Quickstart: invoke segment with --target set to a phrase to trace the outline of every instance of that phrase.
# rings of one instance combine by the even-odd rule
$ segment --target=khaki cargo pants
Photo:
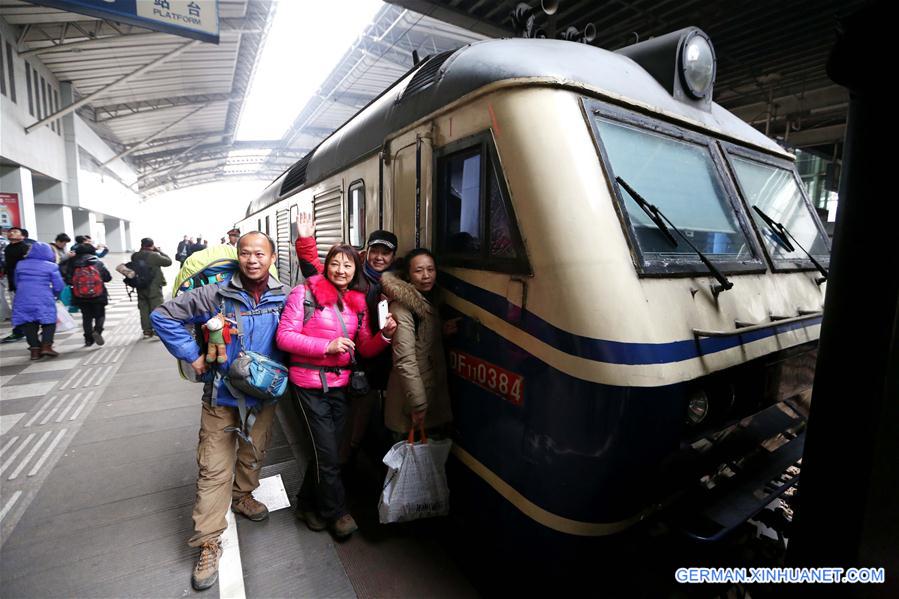
[[[227,527],[226,516],[233,500],[250,493],[258,487],[260,472],[271,436],[271,428],[275,410],[274,404],[264,407],[258,414],[250,434],[256,447],[256,453],[250,445],[239,440],[236,434],[224,429],[239,426],[238,409],[229,407],[212,407],[203,401],[197,455],[199,471],[195,504],[193,509],[194,533],[188,545],[196,547],[207,541],[218,538]]]

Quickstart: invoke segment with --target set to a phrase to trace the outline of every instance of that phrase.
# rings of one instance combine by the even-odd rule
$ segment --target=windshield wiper
[[[719,293],[730,289],[734,286],[721,271],[697,248],[693,244],[658,208],[648,202],[625,181],[620,176],[616,176],[616,180],[631,196],[674,247],[679,245],[668,229],[669,227],[675,231],[697,255],[715,278],[720,285],[712,285],[713,296],[717,297]]]
[[[791,239],[807,256],[812,263],[823,276],[815,279],[815,282],[819,285],[826,281],[829,275],[828,271],[802,246],[783,224],[776,221],[754,204],[753,209],[763,220],[777,237],[781,245],[790,252],[795,251],[795,249],[789,240]]]

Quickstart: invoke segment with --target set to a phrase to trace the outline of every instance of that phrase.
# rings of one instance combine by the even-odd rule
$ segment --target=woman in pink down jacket
[[[305,417],[312,439],[317,470],[307,469],[297,500],[297,515],[311,530],[324,530],[329,524],[337,537],[348,537],[358,526],[346,508],[345,493],[340,476],[338,453],[348,409],[346,389],[351,373],[351,362],[355,351],[365,357],[372,357],[387,348],[396,325],[391,315],[380,333],[372,334],[368,324],[365,296],[358,288],[362,274],[361,261],[357,252],[350,245],[338,244],[330,249],[325,259],[325,274],[310,277],[305,285],[294,288],[288,298],[282,314],[277,334],[278,347],[291,355],[289,375],[300,411]],[[311,300],[311,314],[305,323],[307,290]]]

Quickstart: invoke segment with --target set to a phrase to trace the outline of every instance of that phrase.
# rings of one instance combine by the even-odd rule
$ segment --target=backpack
[[[172,297],[199,287],[228,280],[238,271],[237,250],[231,245],[218,245],[191,254],[183,263],[175,279],[172,289]]]
[[[124,282],[126,286],[139,290],[148,288],[152,281],[153,277],[149,266],[145,260],[134,260],[124,264],[124,268],[134,272],[132,277],[125,276]]]
[[[96,264],[88,264],[75,267],[72,278],[72,294],[75,298],[82,299],[92,299],[102,297],[104,291],[104,287],[100,271]]]

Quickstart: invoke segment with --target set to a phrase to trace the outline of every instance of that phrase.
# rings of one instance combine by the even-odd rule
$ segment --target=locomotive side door
[[[392,180],[392,214],[389,220],[385,218],[385,226],[392,222],[392,231],[398,236],[400,255],[415,247],[431,247],[431,189],[432,139],[430,127],[421,127],[407,133],[391,141],[390,146],[391,162],[389,166]]]

